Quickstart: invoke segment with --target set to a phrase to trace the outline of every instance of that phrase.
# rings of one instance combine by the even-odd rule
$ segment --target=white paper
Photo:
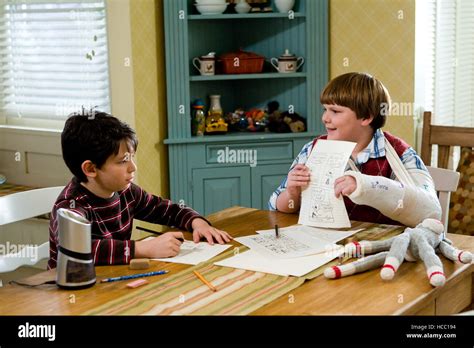
[[[212,258],[221,253],[230,247],[232,245],[225,245],[217,244],[211,245],[206,242],[202,242],[196,243],[189,241],[185,241],[181,246],[180,251],[178,255],[174,257],[154,259],[155,260],[166,262],[196,265],[201,262],[207,261]]]
[[[300,277],[329,262],[337,256],[333,253],[326,253],[290,259],[280,259],[267,257],[253,250],[251,250],[237,254],[234,256],[218,262],[214,263],[215,265],[248,270],[285,276],[295,276]]]
[[[259,234],[236,238],[235,240],[255,251],[266,256],[275,258],[296,258],[323,252],[329,247],[327,241],[296,231],[289,229],[280,229],[278,238],[276,237],[275,230],[269,230]]]
[[[306,166],[310,168],[311,172],[310,182],[307,188],[302,191],[302,200],[298,223],[304,225],[319,227],[341,228],[350,227],[350,221],[342,197],[336,199],[334,191],[334,181],[343,175],[349,158],[356,144],[352,142],[324,140],[318,140],[309,157]]]
[[[328,229],[318,228],[307,226],[301,226],[301,231],[311,236],[316,238],[325,240],[330,243],[335,243],[346,238],[351,236],[365,229],[362,228],[354,230],[344,231]]]
[[[287,227],[279,228],[279,231],[284,232],[300,233],[304,233],[310,236],[321,240],[321,239],[328,243],[335,243],[363,230],[363,228],[352,230],[344,231],[332,229],[311,227],[312,226],[297,225],[293,225]],[[261,230],[255,232],[260,233],[270,233],[275,230],[271,229],[272,230]]]

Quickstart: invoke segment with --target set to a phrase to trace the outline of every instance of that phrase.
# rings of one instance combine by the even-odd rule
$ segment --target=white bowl
[[[275,0],[275,5],[280,13],[287,13],[291,10],[292,10],[295,4],[295,0]]]
[[[207,15],[217,14],[221,14],[226,10],[228,3],[223,3],[225,4],[195,4],[196,7],[199,13]]]
[[[203,5],[221,5],[226,4],[226,0],[195,0],[196,4]]]

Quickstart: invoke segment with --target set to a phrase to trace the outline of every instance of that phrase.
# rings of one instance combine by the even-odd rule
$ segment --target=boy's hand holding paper
[[[299,219],[298,223],[305,225],[319,227],[342,228],[351,226],[345,206],[344,201],[340,198],[336,198],[337,193],[340,197],[341,192],[350,191],[352,187],[349,179],[345,185],[345,177],[342,177],[346,167],[349,158],[357,143],[343,141],[319,140],[314,147],[306,164],[311,170],[311,180],[309,186],[303,190]],[[335,183],[337,178],[342,179],[336,184],[337,190],[335,193]]]

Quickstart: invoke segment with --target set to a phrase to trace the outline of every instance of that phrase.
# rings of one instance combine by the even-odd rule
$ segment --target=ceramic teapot
[[[215,52],[211,52],[207,54],[207,55],[194,58],[193,60],[193,64],[200,73],[202,75],[214,75],[215,73]]]
[[[286,49],[284,54],[283,54],[278,58],[271,58],[271,63],[279,73],[295,73],[304,63],[304,57],[297,57],[293,54],[290,53],[288,49]]]

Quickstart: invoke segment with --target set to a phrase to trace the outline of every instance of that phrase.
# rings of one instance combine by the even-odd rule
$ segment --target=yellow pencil
[[[213,291],[216,292],[217,290],[214,286],[205,279],[199,272],[195,271],[192,272],[206,285]]]

